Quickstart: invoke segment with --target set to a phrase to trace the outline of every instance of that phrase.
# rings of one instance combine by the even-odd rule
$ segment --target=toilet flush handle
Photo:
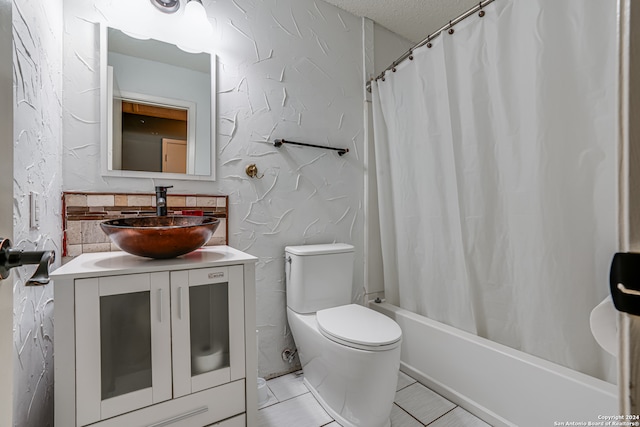
[[[292,259],[290,256],[285,256],[285,277],[287,282],[289,281],[291,269]]]

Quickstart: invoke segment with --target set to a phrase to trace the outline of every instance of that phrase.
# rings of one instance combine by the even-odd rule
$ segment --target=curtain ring
[[[450,21],[449,24],[450,24],[449,27],[448,34],[450,34],[450,35],[454,33],[454,29],[452,27],[452,21]]]
[[[413,60],[414,58],[411,50],[410,53],[408,57],[409,60]]]
[[[385,73],[384,71],[381,75],[381,77],[380,77],[383,82],[385,81]]]
[[[485,16],[485,12],[482,9],[483,5],[482,7],[482,1],[480,1],[479,4],[479,17],[481,17]]]
[[[394,63],[396,62],[392,63],[392,66],[391,71],[395,73],[396,71],[396,63]]]
[[[427,45],[426,43],[427,48],[431,48],[432,47],[432,43],[430,41],[430,34],[427,38]]]

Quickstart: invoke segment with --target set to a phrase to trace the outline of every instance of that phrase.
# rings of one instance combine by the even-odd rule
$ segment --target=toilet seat
[[[399,326],[396,322],[384,315],[368,308],[355,304],[343,305],[318,311],[316,315],[319,330],[324,336],[333,341],[343,345],[369,351],[379,351],[388,350],[396,347],[400,344],[402,332]]]

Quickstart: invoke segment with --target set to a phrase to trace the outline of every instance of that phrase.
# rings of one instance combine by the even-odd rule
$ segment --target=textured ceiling
[[[429,34],[437,30],[451,20],[478,4],[478,0],[324,0],[334,5],[358,16],[363,16],[369,18],[390,30],[416,43],[423,39]]]

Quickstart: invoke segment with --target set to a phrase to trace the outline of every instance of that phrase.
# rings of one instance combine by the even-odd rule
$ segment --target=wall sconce
[[[177,41],[175,44],[181,49],[187,52],[192,53],[209,52],[213,36],[213,29],[201,0],[187,0],[180,21],[175,27],[180,29],[176,33]],[[180,8],[180,0],[150,0],[153,5],[159,10],[167,14],[172,14],[177,12]]]
[[[174,13],[180,8],[180,4],[179,0],[151,0],[152,4],[161,11],[165,13]]]

